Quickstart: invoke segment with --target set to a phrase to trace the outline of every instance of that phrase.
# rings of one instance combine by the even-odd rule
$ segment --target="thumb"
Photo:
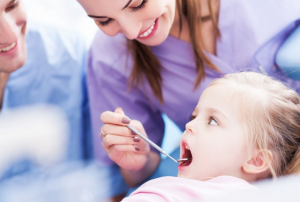
[[[125,116],[125,114],[122,108],[121,107],[117,107],[114,112]]]

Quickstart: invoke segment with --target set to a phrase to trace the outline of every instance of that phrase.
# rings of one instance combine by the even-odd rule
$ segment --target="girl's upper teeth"
[[[15,41],[14,43],[7,47],[0,49],[0,52],[6,52],[10,50],[15,47],[16,43]]]
[[[147,30],[147,31],[140,35],[138,36],[142,38],[144,37],[147,37],[152,31],[154,29],[155,23]]]

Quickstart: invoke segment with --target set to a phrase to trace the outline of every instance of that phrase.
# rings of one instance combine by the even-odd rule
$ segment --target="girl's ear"
[[[245,173],[250,174],[261,174],[270,169],[268,162],[272,162],[272,157],[273,159],[272,152],[269,150],[258,150],[254,151],[252,156],[243,163],[243,167],[242,167]]]

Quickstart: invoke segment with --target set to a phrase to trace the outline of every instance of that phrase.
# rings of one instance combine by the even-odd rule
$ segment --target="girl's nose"
[[[187,123],[185,127],[186,128],[186,132],[189,133],[193,132],[192,127],[192,122],[194,121],[191,121]]]

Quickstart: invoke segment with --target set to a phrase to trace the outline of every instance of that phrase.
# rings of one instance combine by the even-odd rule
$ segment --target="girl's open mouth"
[[[185,159],[189,159],[191,160],[184,161],[180,163],[180,166],[189,166],[192,162],[192,154],[188,145],[184,142],[182,142],[182,147],[183,153],[181,157],[182,159],[187,158]]]

